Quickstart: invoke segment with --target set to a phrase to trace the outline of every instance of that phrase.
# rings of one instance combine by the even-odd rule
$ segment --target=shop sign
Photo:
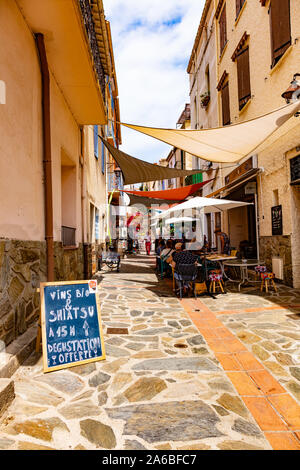
[[[40,287],[41,299],[41,321],[44,373],[56,370],[105,359],[105,354],[100,314],[100,307],[97,295],[97,280],[41,283]]]
[[[273,206],[271,209],[272,233],[272,235],[282,235],[282,206],[280,205],[276,205],[278,206]]]
[[[291,180],[291,184],[300,183],[300,155],[298,155],[290,160],[290,168]]]
[[[245,194],[256,194],[256,182],[254,181],[252,182],[248,182],[245,186]]]

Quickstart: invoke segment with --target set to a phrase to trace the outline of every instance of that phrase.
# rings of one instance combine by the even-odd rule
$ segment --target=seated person
[[[230,241],[228,235],[224,232],[222,232],[220,228],[218,228],[213,232],[216,234],[217,240],[218,252],[222,254],[230,254]]]
[[[171,257],[172,259],[171,263],[174,268],[174,277],[175,279],[179,279],[178,274],[176,269],[178,265],[184,264],[189,265],[194,265],[196,264],[198,260],[198,256],[190,251],[186,250],[182,250],[182,243],[177,243],[175,246],[175,253],[174,251]],[[184,293],[186,294],[188,290],[189,286],[189,281],[184,281],[183,283]]]
[[[192,251],[192,252],[196,254],[200,254],[202,251],[202,246],[200,242],[196,241],[196,237],[194,237],[191,241],[191,242],[186,244],[186,250]]]
[[[167,276],[171,276],[171,268],[168,262],[171,258],[172,253],[174,252],[172,240],[168,240],[166,244],[166,247],[161,251],[160,256],[160,266],[161,272],[165,273]]]

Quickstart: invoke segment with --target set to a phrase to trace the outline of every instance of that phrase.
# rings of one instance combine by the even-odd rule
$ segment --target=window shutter
[[[279,59],[289,47],[291,43],[290,11],[290,0],[272,0],[270,7],[271,40],[272,54],[272,67],[276,64]]]
[[[98,127],[96,124],[94,127],[94,155],[98,160]]]
[[[226,16],[226,2],[225,4],[221,14],[219,23],[220,33],[220,54],[221,54],[226,44],[227,40],[227,35]]]
[[[230,124],[230,110],[229,91],[229,82],[228,82],[222,87],[221,91],[222,107],[222,116],[223,126]]]
[[[238,87],[239,105],[239,110],[241,110],[251,97],[250,77],[249,56],[249,48],[247,47],[242,51],[238,54],[237,59]]]

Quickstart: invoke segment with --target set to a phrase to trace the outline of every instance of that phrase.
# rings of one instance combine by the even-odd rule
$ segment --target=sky
[[[155,127],[174,128],[186,103],[189,103],[189,77],[187,71],[187,67],[203,10],[204,0],[103,0],[106,19],[110,21],[119,93],[120,112],[121,122]],[[122,126],[122,141],[121,150],[135,157],[154,163],[167,156],[172,147],[157,140]]]

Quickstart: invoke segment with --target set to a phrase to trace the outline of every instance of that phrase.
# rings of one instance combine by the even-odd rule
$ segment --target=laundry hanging
[[[128,190],[124,190],[129,196],[130,194],[142,197],[153,198],[176,201],[182,201],[193,194],[200,189],[205,185],[213,180],[213,178],[203,182],[190,185],[178,188],[158,191],[142,191]]]

